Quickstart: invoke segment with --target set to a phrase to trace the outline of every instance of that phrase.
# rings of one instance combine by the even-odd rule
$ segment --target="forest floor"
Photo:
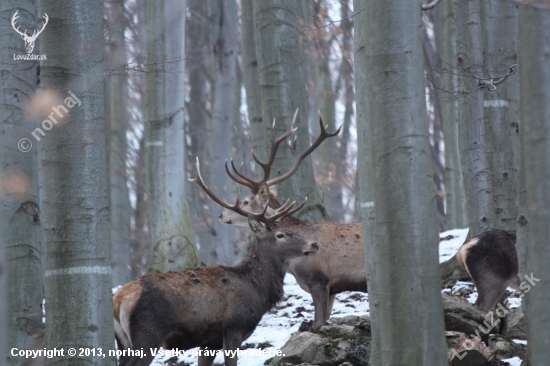
[[[247,356],[239,358],[239,366],[260,366],[273,355],[261,355],[260,350],[264,350],[274,352],[282,347],[299,327],[302,322],[313,320],[314,312],[311,296],[300,288],[292,275],[286,274],[284,287],[285,293],[283,300],[264,316],[254,332],[244,343],[240,349],[246,349]],[[359,292],[345,292],[337,295],[332,312],[330,317],[342,317],[350,315],[369,315],[368,294]],[[467,229],[452,230],[441,233],[441,238],[451,238],[447,240],[441,240],[439,249],[440,262],[450,259],[462,244],[467,234]],[[156,366],[164,365],[173,366],[197,366],[197,358],[190,349],[185,356],[174,357],[168,356],[156,357],[151,365]],[[477,298],[477,292],[471,282],[459,282],[451,289],[446,289],[442,291],[454,293],[461,292],[473,304]],[[512,366],[517,366],[521,365],[521,359],[516,357],[506,360]],[[512,297],[509,299],[512,308],[520,305],[520,299]],[[223,357],[217,356],[214,364],[223,365]]]

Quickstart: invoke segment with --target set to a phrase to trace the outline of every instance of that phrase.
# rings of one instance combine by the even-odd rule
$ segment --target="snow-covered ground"
[[[242,345],[240,349],[247,349],[248,356],[239,358],[239,366],[258,366],[263,365],[265,360],[273,356],[253,355],[255,349],[259,355],[259,349],[273,352],[281,348],[288,340],[292,333],[296,332],[303,321],[313,320],[313,308],[311,296],[300,288],[292,275],[287,274],[285,278],[285,295],[283,300],[273,309],[264,316],[254,332]],[[331,317],[343,317],[349,315],[369,315],[368,293],[352,292],[337,294]],[[452,230],[441,233],[441,238],[453,237],[451,239],[441,241],[439,246],[440,262],[445,261],[452,257],[463,243],[467,234],[467,229]],[[184,366],[183,362],[193,366],[197,365],[197,358],[192,355],[193,350],[188,350],[186,356],[180,356],[176,358],[171,356],[157,356],[151,365],[158,366],[163,365],[178,366]],[[443,290],[450,293],[464,292],[469,293],[467,300],[474,303],[477,298],[477,293],[471,282],[459,282],[450,290]],[[512,366],[520,366],[521,360],[516,357],[507,361]],[[214,363],[223,364],[223,357],[218,355]],[[515,300],[513,308],[519,306],[519,299]]]

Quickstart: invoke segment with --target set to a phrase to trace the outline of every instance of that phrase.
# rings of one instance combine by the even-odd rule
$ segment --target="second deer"
[[[293,274],[301,288],[312,295],[315,314],[313,322],[303,322],[301,330],[315,331],[329,319],[336,294],[346,291],[367,291],[364,248],[362,224],[340,224],[328,221],[309,222],[301,220],[291,216],[287,216],[281,220],[281,225],[298,233],[308,240],[318,242],[321,248],[317,256],[298,258],[290,261],[288,265],[288,271]],[[327,138],[338,135],[340,128],[333,133],[328,133],[320,120],[321,133],[308,149],[299,155],[296,151],[296,144],[291,145],[291,150],[294,157],[294,162],[290,170],[283,175],[270,179],[271,169],[279,145],[294,132],[295,114],[290,127],[282,136],[276,138],[274,121],[272,131],[272,145],[270,155],[267,162],[262,162],[253,154],[253,159],[263,168],[264,176],[260,180],[254,180],[239,172],[231,162],[234,173],[231,173],[226,163],[226,171],[231,178],[238,183],[251,189],[251,194],[243,198],[241,202],[241,207],[254,212],[275,210],[281,206],[276,197],[270,192],[269,188],[291,177],[297,170],[302,160],[310,154]],[[247,226],[246,217],[227,209],[220,216],[221,222],[230,225]]]

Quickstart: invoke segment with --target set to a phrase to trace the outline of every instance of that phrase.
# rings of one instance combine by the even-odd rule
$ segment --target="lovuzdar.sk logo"
[[[36,55],[30,54],[33,52],[36,40],[39,35],[43,32],[45,28],[48,23],[49,19],[48,14],[44,13],[42,26],[43,27],[39,30],[34,29],[32,35],[27,34],[27,28],[24,32],[20,30],[20,26],[16,25],[16,21],[19,17],[18,11],[16,11],[12,18],[11,23],[13,29],[21,36],[25,43],[27,55],[14,55],[14,60],[45,60],[47,55]]]

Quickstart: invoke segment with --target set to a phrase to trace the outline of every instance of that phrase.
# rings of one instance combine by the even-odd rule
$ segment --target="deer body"
[[[149,365],[154,357],[148,354],[149,348],[162,346],[169,349],[178,348],[182,350],[198,347],[214,350],[236,350],[252,333],[264,314],[282,298],[286,262],[293,258],[316,253],[319,248],[315,242],[310,244],[293,232],[275,225],[270,231],[252,220],[250,226],[257,235],[250,259],[237,267],[211,266],[190,270],[144,275],[125,285],[114,296],[114,310],[115,332],[119,348],[144,349],[147,355],[143,358],[120,357],[120,365]],[[199,356],[199,366],[210,366],[215,357]],[[237,365],[236,357],[225,356],[225,366]]]
[[[289,261],[287,269],[295,277],[298,284],[303,290],[311,294],[315,311],[314,321],[310,323],[303,323],[301,330],[315,331],[329,319],[336,294],[346,291],[358,291],[367,292],[364,246],[362,224],[339,224],[327,221],[307,222],[290,216],[281,219],[281,225],[294,231],[307,240],[319,243],[321,249],[315,256],[298,258]],[[258,194],[245,197],[241,202],[241,206],[251,211],[262,211],[268,204],[268,212],[281,206],[274,195],[262,188]],[[220,216],[220,220],[224,223],[239,226],[246,226],[246,218],[229,210],[224,210]]]
[[[486,312],[496,305],[508,286],[516,287],[519,286],[518,271],[518,262],[517,253],[515,248],[516,240],[516,235],[515,231],[509,231],[493,229],[471,239],[460,247],[456,255],[457,260],[462,268],[470,275],[478,291],[478,297],[475,303]]]

